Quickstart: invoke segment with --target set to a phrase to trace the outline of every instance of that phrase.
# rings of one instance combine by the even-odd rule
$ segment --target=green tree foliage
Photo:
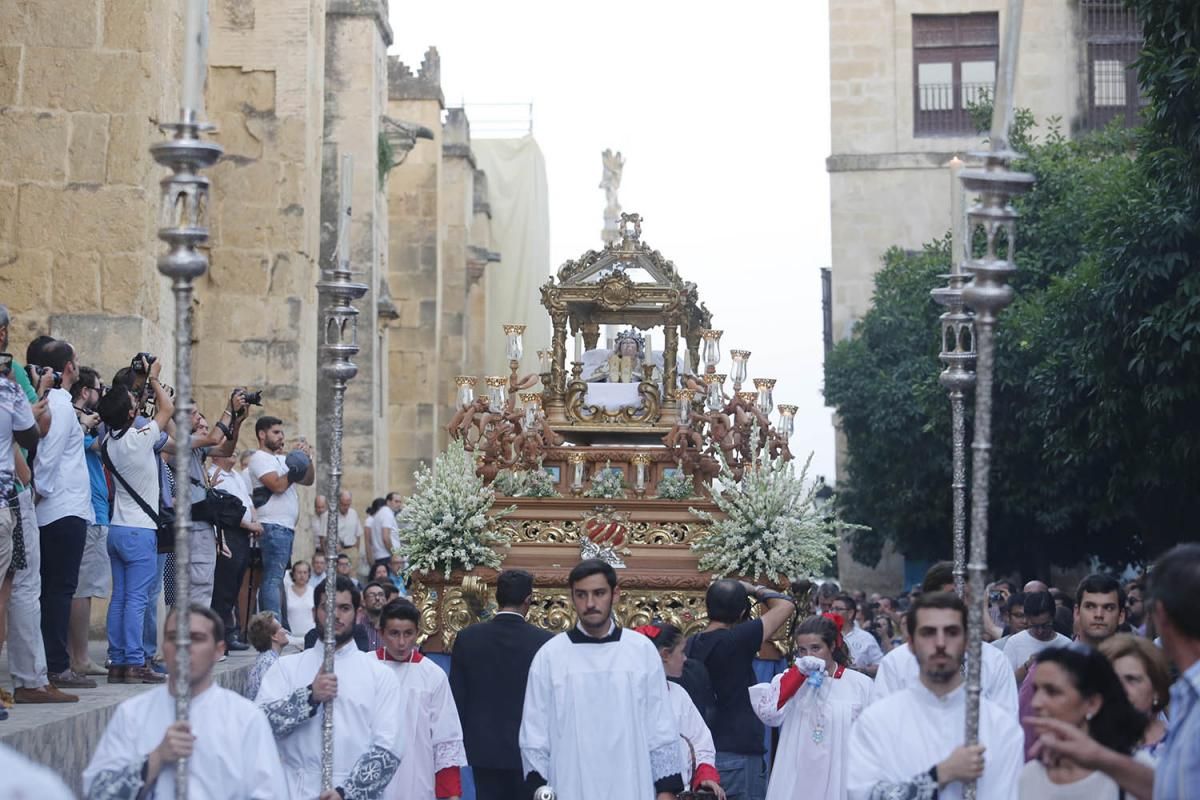
[[[1027,156],[1015,167],[1035,174],[1038,183],[1019,205],[1017,299],[1002,315],[997,340],[990,560],[999,568],[1044,573],[1050,562],[1069,564],[1091,553],[1113,562],[1150,557],[1178,540],[1197,538],[1196,519],[1200,518],[1200,56],[1200,4],[1187,0],[1131,0],[1146,26],[1146,48],[1137,66],[1149,103],[1145,128],[1132,133],[1111,129],[1070,142],[1054,130],[1037,142],[1028,139],[1028,117],[1019,118],[1013,141]],[[873,564],[886,538],[913,557],[941,557],[949,553],[949,404],[937,381],[937,308],[928,297],[948,263],[947,242],[940,239],[917,253],[889,250],[877,278],[874,305],[849,340],[839,343],[826,363],[826,398],[837,409],[848,446],[847,482],[840,494],[846,518],[871,527],[855,541],[856,557]]]

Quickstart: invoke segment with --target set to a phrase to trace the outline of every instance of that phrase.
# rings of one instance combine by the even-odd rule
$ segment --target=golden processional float
[[[722,458],[737,479],[759,450],[790,461],[789,444],[796,406],[778,405],[778,422],[772,425],[774,379],[756,379],[746,391],[749,352],[733,350],[730,375],[718,373],[722,331],[713,329],[711,314],[699,298],[697,286],[681,277],[672,263],[643,242],[639,214],[620,214],[619,237],[566,263],[541,288],[541,301],[552,323],[551,349],[538,352],[540,375],[518,375],[525,325],[505,325],[510,375],[485,378],[486,392],[475,377],[458,377],[458,410],[447,429],[475,459],[476,473],[497,493],[496,504],[516,507],[497,524],[511,542],[502,567],[526,569],[536,577],[529,622],[558,633],[575,623],[567,586],[568,571],[583,558],[599,557],[619,568],[621,595],[615,611],[622,626],[636,626],[661,618],[689,634],[706,626],[704,594],[714,575],[701,571],[691,545],[709,529],[690,509],[722,517],[711,492]],[[497,570],[478,568],[471,571],[419,575],[412,585],[412,598],[422,610],[422,648],[428,652],[450,652],[458,631],[487,615]],[[512,485],[533,474],[551,496],[512,496]],[[613,332],[601,343],[601,329]],[[540,381],[541,391],[525,391]]]

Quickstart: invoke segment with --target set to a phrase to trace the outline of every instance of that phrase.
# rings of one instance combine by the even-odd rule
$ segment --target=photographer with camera
[[[98,373],[90,367],[80,367],[79,376],[70,393],[84,437],[85,457],[88,469],[95,523],[88,526],[76,593],[72,602],[68,635],[71,669],[82,676],[106,675],[105,669],[93,663],[88,655],[88,630],[90,625],[92,598],[107,598],[111,589],[111,569],[107,546],[107,537],[110,513],[107,481],[98,449],[106,431],[96,410],[104,390]]]
[[[58,687],[95,688],[96,682],[72,670],[67,645],[71,605],[77,586],[88,526],[96,523],[91,498],[91,484],[84,454],[84,437],[69,393],[80,375],[74,348],[66,341],[54,340],[42,347],[39,377],[44,380],[47,370],[51,371],[55,386],[49,390],[47,397],[51,420],[49,432],[38,445],[33,465],[33,477],[37,500],[36,509],[42,557],[41,625],[50,681]]]
[[[100,401],[99,412],[110,433],[101,445],[101,456],[113,477],[114,499],[108,537],[113,589],[107,619],[109,669],[108,683],[161,683],[166,679],[147,665],[151,655],[144,650],[143,630],[152,591],[158,577],[157,532],[161,490],[159,461],[155,450],[174,409],[173,402],[158,379],[159,365],[155,364],[147,374],[147,383],[154,393],[155,416],[147,421],[138,415],[136,399],[124,383],[117,383]]]
[[[226,407],[217,422],[210,427],[205,417],[196,409],[192,408],[189,470],[186,479],[190,487],[192,519],[189,570],[189,602],[206,606],[211,605],[217,561],[216,502],[220,498],[214,498],[205,461],[212,456],[228,457],[234,453],[242,424],[246,417],[247,392],[238,386],[231,391]],[[173,460],[176,444],[173,437],[163,450]],[[146,366],[152,368],[155,361],[146,362],[147,354],[138,354]],[[174,603],[174,597],[168,596],[168,603]],[[175,482],[181,480],[180,476],[174,475]]]
[[[253,501],[258,509],[258,520],[264,529],[260,539],[263,564],[263,580],[259,595],[259,610],[269,610],[280,616],[283,599],[283,572],[290,562],[299,507],[295,484],[310,486],[314,483],[314,466],[312,448],[302,438],[295,450],[285,455],[285,439],[282,419],[264,415],[257,420],[255,427],[259,448],[252,456],[248,468],[251,477]]]

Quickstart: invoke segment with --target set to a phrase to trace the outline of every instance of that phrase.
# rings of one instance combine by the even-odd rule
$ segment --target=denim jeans
[[[283,575],[291,559],[294,530],[280,525],[264,523],[260,539],[261,555],[263,563],[263,574],[261,587],[259,591],[259,611],[273,611],[277,617],[282,617],[283,583]]]
[[[107,617],[108,657],[113,666],[142,666],[148,657],[143,648],[143,638],[151,587],[154,585],[157,565],[156,546],[156,532],[152,529],[110,525],[107,546],[112,568],[112,595]]]
[[[721,777],[721,784],[725,791],[728,800],[765,800],[767,783],[767,776],[765,756],[717,751],[716,756],[716,767]]]

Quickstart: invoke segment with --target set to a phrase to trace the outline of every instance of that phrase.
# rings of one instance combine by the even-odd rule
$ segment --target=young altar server
[[[703,718],[685,689],[680,684],[667,681],[670,706],[679,731],[683,782],[694,790],[706,789],[712,792],[721,800],[725,797],[715,765],[716,753],[712,735]],[[652,640],[658,650],[666,678],[678,678],[682,675],[686,659],[684,648],[686,643],[682,633],[677,627],[666,623],[658,622],[634,629]]]
[[[395,673],[400,684],[404,703],[402,736],[405,742],[405,755],[385,794],[389,800],[458,800],[461,794],[460,767],[467,765],[462,730],[457,709],[445,671],[431,660],[425,659],[416,647],[420,618],[419,610],[407,599],[396,599],[381,609],[380,632],[385,646],[376,651],[376,657]]]
[[[548,641],[534,657],[528,678],[519,741],[528,792],[548,784],[560,800],[673,800],[683,789],[677,728],[671,711],[661,660],[654,645],[645,637],[622,629],[613,619],[612,609],[619,596],[616,573],[610,564],[593,558],[576,565],[567,578],[578,625]]]
[[[963,745],[967,699],[962,669],[966,640],[967,607],[954,593],[921,594],[908,613],[907,624],[910,642],[920,669],[919,684],[892,694],[865,709],[851,730],[848,763],[848,797],[852,800],[901,796],[915,800],[957,800],[963,796],[963,782],[977,779],[977,800],[1016,800],[1019,774],[1023,765],[1023,735],[1015,718],[1005,709],[984,697],[980,697],[978,746]]]
[[[331,575],[336,579],[334,627],[336,647],[333,673],[322,672],[323,649],[321,644],[298,654],[281,657],[264,677],[255,702],[266,712],[286,774],[286,790],[276,796],[325,800],[379,800],[404,756],[401,730],[403,696],[396,676],[371,653],[361,652],[353,641],[354,621],[362,599],[349,578]],[[334,700],[333,782],[336,789],[321,793],[323,702]],[[314,589],[314,606],[324,604],[328,578]]]
[[[175,766],[179,759],[187,757],[189,795],[196,798],[253,799],[279,797],[285,778],[265,715],[252,702],[212,682],[212,669],[226,649],[222,619],[207,606],[189,606],[191,691],[188,722],[175,722],[175,639],[177,616],[173,609],[167,614],[162,645],[169,670],[169,681],[120,704],[82,777],[84,795],[91,800],[132,800],[136,798],[173,798],[175,794]]]
[[[849,652],[841,633],[845,623],[838,614],[811,617],[800,624],[794,634],[797,663],[768,683],[757,684],[749,689],[751,704],[757,716],[767,725],[782,728],[767,791],[767,800],[795,800],[802,797],[814,800],[844,800],[847,795],[847,749],[852,725],[869,700],[872,681],[864,674],[848,668]]]

